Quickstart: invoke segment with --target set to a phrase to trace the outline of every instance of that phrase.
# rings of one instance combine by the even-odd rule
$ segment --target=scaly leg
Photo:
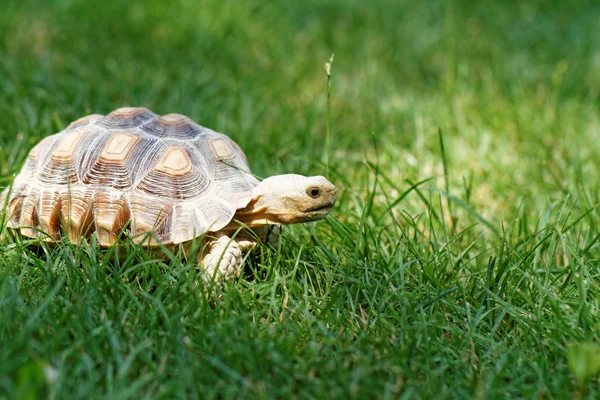
[[[239,276],[243,260],[241,248],[237,241],[223,234],[218,234],[214,239],[207,243],[207,249],[200,264],[203,268],[206,274],[206,279],[209,281],[214,279],[215,281],[228,280],[235,276]]]

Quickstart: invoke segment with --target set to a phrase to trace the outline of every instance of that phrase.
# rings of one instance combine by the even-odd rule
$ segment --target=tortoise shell
[[[250,174],[245,155],[236,143],[226,136],[198,125],[186,116],[175,114],[159,116],[144,108],[120,108],[105,116],[94,114],[71,123],[65,130],[44,139],[31,150],[22,169],[15,179],[11,191],[2,195],[2,201],[6,200],[8,226],[29,237],[39,237],[50,242],[66,235],[74,242],[96,233],[98,244],[109,247],[124,232],[138,242],[149,244],[175,244],[188,241],[207,232],[220,230],[230,222],[237,209],[244,207],[250,202],[252,190],[259,182]]]

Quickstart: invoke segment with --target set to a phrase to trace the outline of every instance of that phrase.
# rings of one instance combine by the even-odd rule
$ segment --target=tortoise
[[[155,248],[162,245],[186,245],[198,238],[204,238],[203,252],[199,252],[197,261],[211,278],[228,279],[239,274],[243,260],[243,251],[253,249],[260,240],[264,240],[269,226],[314,221],[324,218],[335,203],[336,187],[324,177],[290,174],[273,176],[260,181],[251,174],[245,155],[239,146],[227,136],[199,125],[186,116],[179,114],[158,115],[143,107],[123,107],[105,115],[93,114],[74,121],[63,131],[45,138],[29,152],[26,162],[14,180],[11,190],[5,189],[0,202],[6,212],[9,230],[24,236],[50,242],[66,237],[73,242],[88,240],[94,235],[99,246],[108,247],[118,244],[124,234],[143,246]]]

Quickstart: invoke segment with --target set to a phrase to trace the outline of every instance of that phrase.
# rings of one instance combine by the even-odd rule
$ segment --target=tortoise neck
[[[228,226],[236,229],[242,226],[247,226],[251,228],[272,224],[280,224],[276,216],[268,211],[268,207],[264,200],[262,195],[253,196],[253,197],[247,206],[238,210],[233,217],[231,222]]]

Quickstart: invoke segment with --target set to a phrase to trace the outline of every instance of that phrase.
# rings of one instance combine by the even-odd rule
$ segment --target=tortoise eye
[[[321,193],[320,189],[316,187],[312,187],[307,190],[307,193],[310,197],[315,198],[319,197]]]

